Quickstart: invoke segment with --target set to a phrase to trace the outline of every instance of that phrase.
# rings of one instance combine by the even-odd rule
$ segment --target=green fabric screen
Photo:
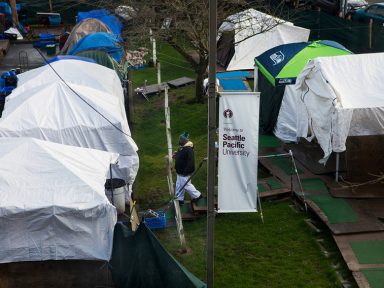
[[[112,258],[110,262],[110,269],[115,287],[120,288],[157,288],[161,287],[174,288],[203,288],[207,285],[201,281],[188,271],[180,264],[165,250],[152,232],[142,223],[136,232],[132,232],[129,226],[122,223],[117,223],[114,232]]]
[[[88,51],[83,51],[76,54],[78,56],[80,56],[90,58],[94,60],[99,64],[108,68],[115,70],[121,80],[123,75],[123,74],[118,65],[111,56],[107,55],[109,54],[104,51],[98,50],[86,50]]]

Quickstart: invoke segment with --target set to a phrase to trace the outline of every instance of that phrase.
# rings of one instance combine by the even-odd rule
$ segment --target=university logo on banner
[[[259,116],[259,93],[255,92],[220,92],[219,115],[219,125],[218,178],[218,213],[241,212],[257,212],[257,177],[258,155],[258,138]]]

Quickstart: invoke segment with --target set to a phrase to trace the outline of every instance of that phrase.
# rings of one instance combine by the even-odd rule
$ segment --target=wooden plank
[[[276,189],[263,192],[260,192],[260,198],[265,198],[267,197],[280,195],[287,194],[291,193],[291,189],[287,188],[282,188],[280,189]]]
[[[356,187],[354,187],[340,186],[330,187],[330,192],[334,197],[351,198],[384,198],[384,185],[381,183],[377,183],[373,184]]]
[[[361,271],[361,269],[377,268],[384,268],[384,264],[360,264],[353,251],[350,245],[351,242],[357,241],[384,240],[384,232],[379,232],[377,233],[363,233],[348,235],[334,235],[333,237],[337,246],[339,249],[343,258],[357,283],[358,287],[364,288],[369,287],[369,283]]]
[[[144,87],[142,87],[144,93],[147,95],[158,94],[156,93],[162,92],[166,89],[164,88],[168,88],[170,87],[166,84],[168,83],[163,82],[160,86],[158,84],[148,85]]]
[[[172,87],[179,87],[192,84],[195,83],[195,79],[194,79],[187,77],[181,77],[167,82],[168,85]]]
[[[375,232],[384,231],[384,224],[375,217],[371,215],[366,215],[365,211],[361,211],[357,205],[353,201],[352,204],[349,200],[349,203],[358,215],[358,221],[351,223],[341,223],[333,224],[329,222],[327,217],[324,213],[315,203],[308,199],[307,198],[306,202],[308,206],[312,211],[318,215],[321,220],[325,223],[334,235],[340,235],[347,234],[360,233]]]
[[[363,273],[359,271],[357,272],[353,272],[352,274],[359,288],[365,288],[370,287],[370,286],[367,280],[363,274]]]
[[[132,231],[136,231],[136,230],[140,224],[140,220],[137,213],[136,206],[136,201],[133,201],[131,197],[129,202],[130,206],[130,217],[131,227]]]

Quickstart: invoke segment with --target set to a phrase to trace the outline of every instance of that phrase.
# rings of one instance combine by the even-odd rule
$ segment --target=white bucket
[[[126,193],[128,193],[127,185],[121,186],[122,185],[118,185],[121,187],[117,187],[113,189],[113,198],[111,189],[106,189],[105,192],[108,199],[116,208],[118,214],[121,214],[125,212],[125,198]]]

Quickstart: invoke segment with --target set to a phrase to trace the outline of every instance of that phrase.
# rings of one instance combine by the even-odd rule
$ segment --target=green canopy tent
[[[309,60],[319,57],[353,54],[343,46],[336,42],[324,40],[321,41],[292,43],[277,46],[263,53],[255,58],[255,65],[258,71],[255,71],[255,81],[257,84],[257,90],[261,92],[260,104],[259,129],[261,134],[265,134],[272,133],[275,127],[285,89],[285,85],[295,84],[296,78],[301,72]]]
[[[347,55],[352,53],[339,43],[333,41],[323,40],[319,40],[321,41],[292,43],[280,45],[268,50],[255,58],[255,64],[257,67],[274,86],[279,85],[283,85],[294,84],[298,75],[299,75],[309,60],[320,57],[333,56]]]
[[[118,75],[121,79],[123,79],[126,72],[123,67],[116,62],[108,53],[102,50],[86,50],[75,54],[78,56],[86,57],[92,59],[97,63],[108,68],[115,70]]]
[[[136,232],[131,231],[130,224],[126,226],[122,223],[117,223],[115,227],[114,233],[112,257],[110,263],[110,268],[114,284],[118,288],[142,287],[149,288],[167,287],[170,288],[205,288],[206,284],[201,281],[173,258],[162,246],[153,233],[142,223]]]

